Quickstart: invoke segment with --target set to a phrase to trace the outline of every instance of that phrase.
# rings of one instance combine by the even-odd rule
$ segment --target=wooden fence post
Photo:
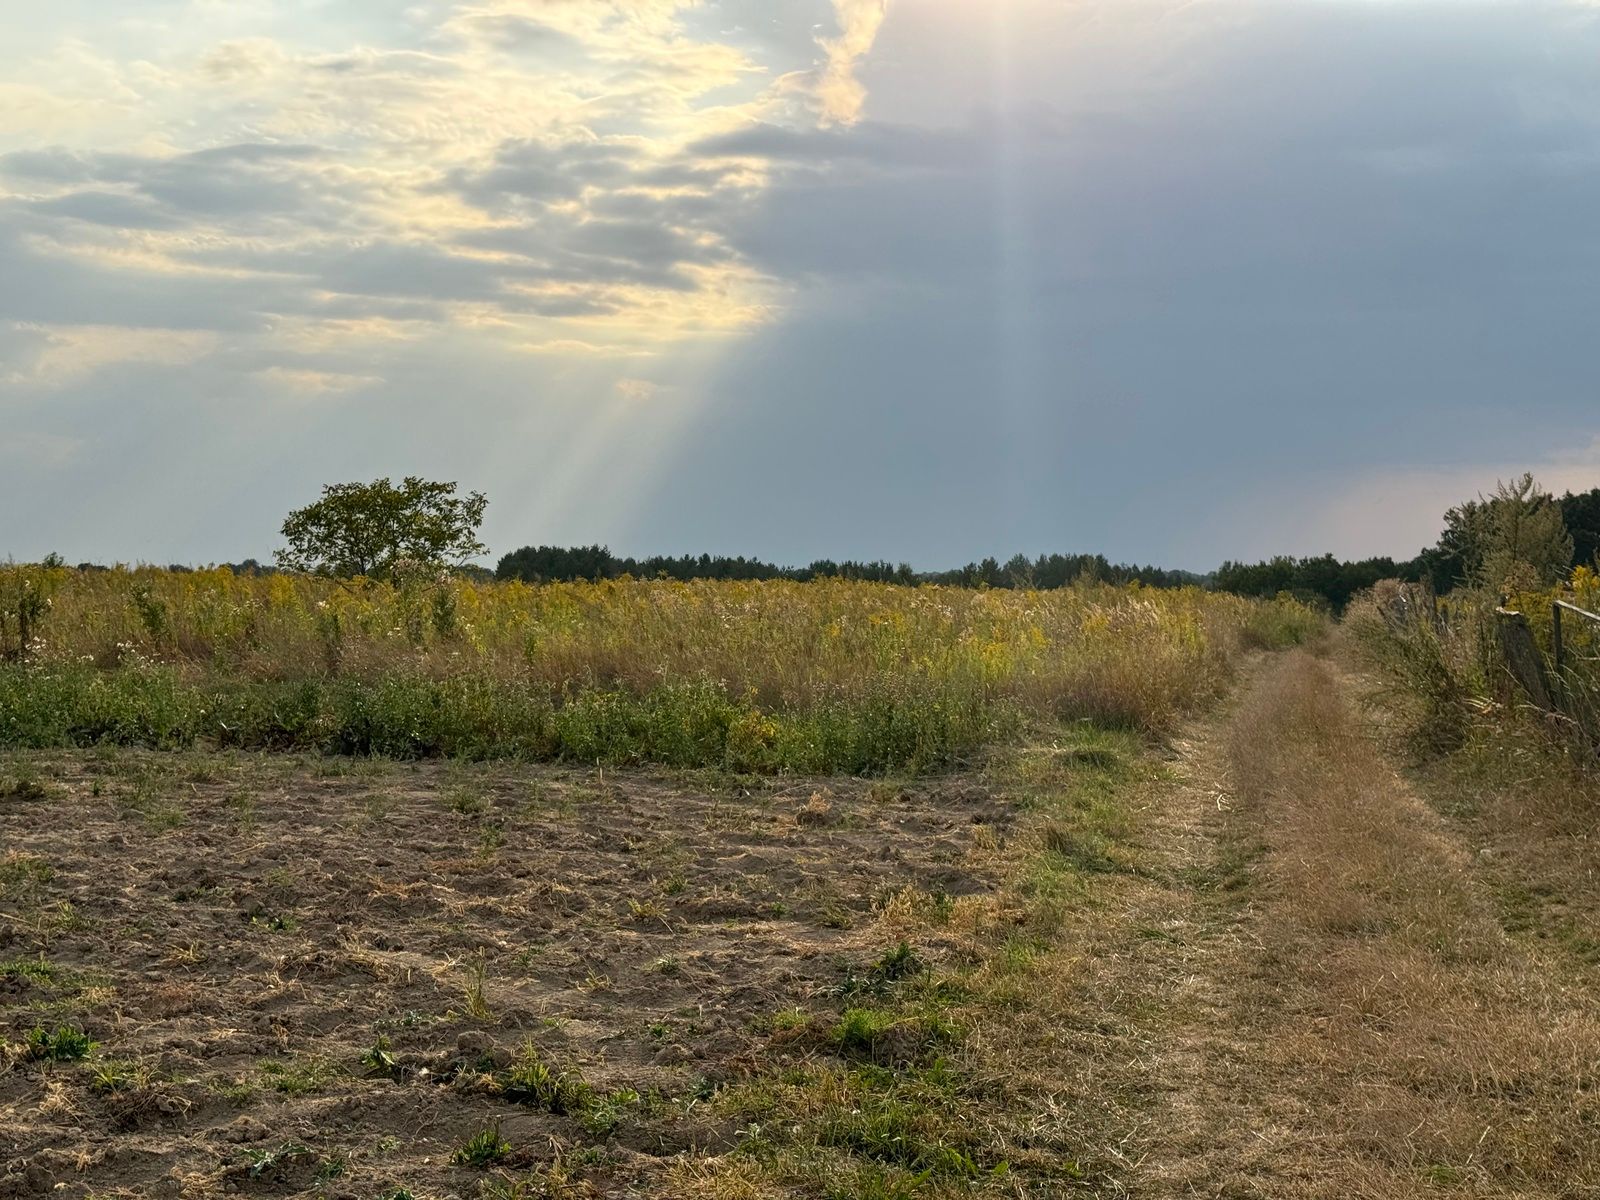
[[[1562,604],[1556,600],[1552,605],[1552,653],[1554,686],[1559,698],[1560,693],[1564,690],[1564,644],[1562,622]]]
[[[1512,676],[1521,686],[1532,702],[1544,711],[1553,711],[1552,694],[1546,675],[1544,663],[1525,615],[1515,611],[1501,608],[1496,611],[1498,633],[1502,654]]]

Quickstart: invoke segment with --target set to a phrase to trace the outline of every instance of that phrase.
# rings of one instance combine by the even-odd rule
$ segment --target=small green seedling
[[[499,1162],[509,1155],[512,1148],[501,1136],[500,1127],[498,1123],[479,1131],[454,1151],[451,1161],[455,1164],[483,1170]]]

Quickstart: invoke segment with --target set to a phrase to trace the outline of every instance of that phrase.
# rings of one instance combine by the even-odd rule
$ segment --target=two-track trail
[[[1125,1129],[1117,1188],[1140,1197],[1600,1196],[1600,979],[1593,968],[1507,933],[1496,882],[1480,865],[1470,833],[1439,813],[1399,771],[1359,716],[1351,677],[1308,653],[1259,660],[1246,671],[1232,705],[1176,738],[1170,769],[1131,798],[1142,870],[1118,886],[1083,969],[1079,1021],[1096,1026],[1116,1052],[1097,1065],[1098,1086]]]

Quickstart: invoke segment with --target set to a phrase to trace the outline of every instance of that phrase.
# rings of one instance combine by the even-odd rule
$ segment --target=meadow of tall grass
[[[1219,691],[1241,650],[1299,642],[1321,627],[1320,617],[1291,601],[1258,602],[1201,591],[1088,586],[1044,592],[896,586],[842,581],[728,583],[619,580],[593,584],[490,583],[443,577],[393,585],[282,574],[13,566],[0,569],[0,595],[47,597],[0,671],[0,745],[42,747],[113,743],[163,747],[196,744],[417,756],[517,757],[775,770],[874,772],[938,768],[1014,735],[1030,721],[1065,718],[1157,733]]]

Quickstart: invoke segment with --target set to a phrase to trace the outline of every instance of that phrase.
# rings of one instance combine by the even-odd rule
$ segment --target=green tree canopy
[[[480,492],[457,497],[457,484],[407,477],[396,487],[387,477],[373,482],[327,485],[319,501],[290,513],[281,530],[289,545],[275,556],[282,568],[345,578],[360,576],[388,579],[404,567],[439,568],[459,566],[487,551],[476,535],[488,502]]]
[[[1471,561],[1476,577],[1486,585],[1499,588],[1548,585],[1563,578],[1573,562],[1574,542],[1564,522],[1561,506],[1550,493],[1540,488],[1529,473],[1510,483],[1500,482],[1490,496],[1480,499],[1470,522],[1475,553]]]

